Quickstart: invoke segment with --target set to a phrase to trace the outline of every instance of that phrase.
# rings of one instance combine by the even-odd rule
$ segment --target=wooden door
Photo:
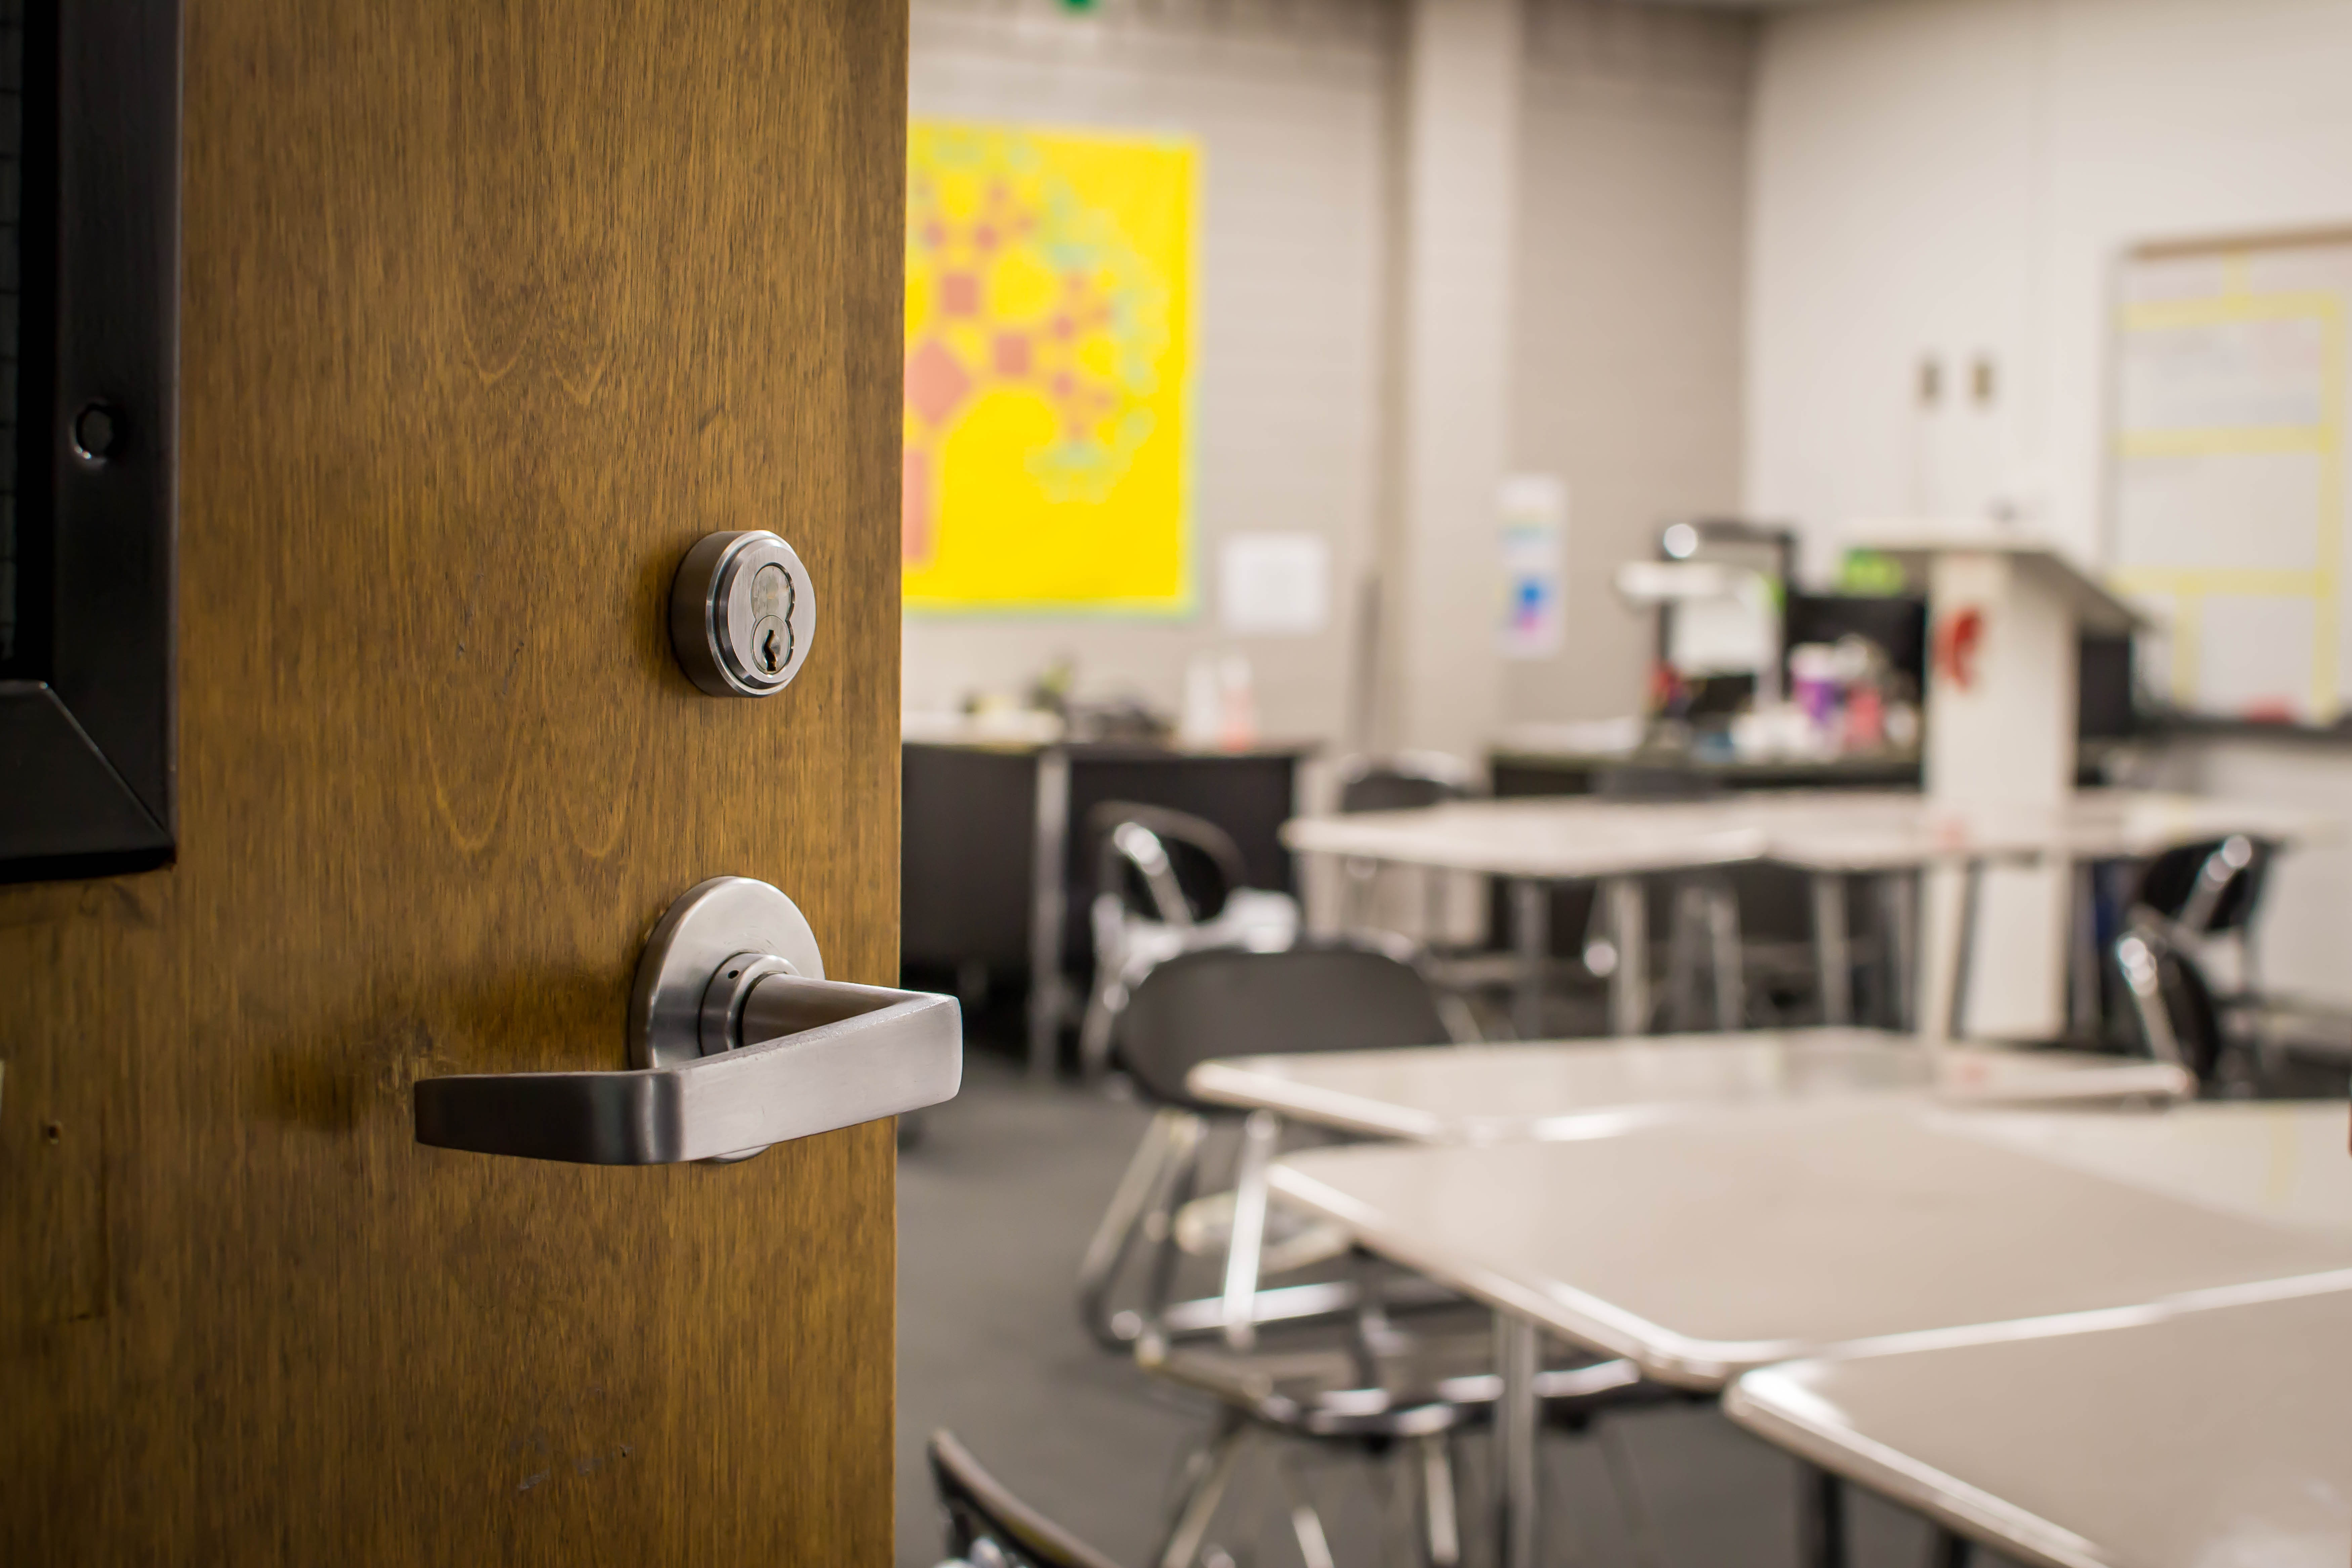
[[[904,0],[190,0],[186,27],[178,863],[152,875],[0,889],[0,1561],[15,1563],[881,1563],[890,1554],[894,1150],[887,1123],[866,1124],[725,1166],[603,1170],[451,1152],[413,1142],[408,1086],[428,1073],[624,1067],[623,1008],[640,942],[673,897],[715,873],[761,877],[799,900],[837,978],[893,983],[897,878],[897,554],[906,20]],[[670,572],[702,532],[773,527],[807,561],[821,600],[817,646],[794,686],[765,701],[702,697],[674,668],[662,620]]]

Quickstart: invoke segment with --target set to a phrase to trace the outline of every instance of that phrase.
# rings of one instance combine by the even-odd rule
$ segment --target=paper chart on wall
[[[2149,610],[2164,631],[2141,642],[2139,678],[2181,708],[2219,716],[2332,724],[2352,689],[2352,604],[2347,604],[2345,479],[2347,317],[2352,310],[2352,234],[2145,248],[2126,260],[2117,303],[2111,503],[2113,586]]]
[[[903,599],[908,609],[1181,615],[1192,608],[1194,583],[1190,493],[1190,381],[1196,149],[1187,139],[916,121],[909,134],[902,519]]]

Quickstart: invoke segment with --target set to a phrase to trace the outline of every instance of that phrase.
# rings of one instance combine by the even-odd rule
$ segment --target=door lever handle
[[[417,1079],[412,1091],[416,1140],[430,1146],[599,1165],[747,1159],[771,1144],[922,1108],[952,1098],[961,1085],[961,1010],[954,997],[825,981],[814,936],[797,908],[777,889],[747,878],[716,878],[677,900],[656,929],[640,961],[630,1016],[631,1069],[460,1075]]]

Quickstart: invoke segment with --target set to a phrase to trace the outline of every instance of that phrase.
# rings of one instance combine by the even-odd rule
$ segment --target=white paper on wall
[[[1322,536],[1305,532],[1253,531],[1227,535],[1219,546],[1218,591],[1221,617],[1227,633],[1247,636],[1311,636],[1323,630],[1329,621],[1331,573],[1328,542]]]
[[[1560,477],[1544,474],[1520,474],[1505,477],[1498,496],[1503,598],[1498,630],[1498,649],[1508,659],[1540,659],[1557,655],[1564,645],[1565,537],[1568,517],[1568,489]]]
[[[2140,678],[2185,708],[2232,717],[2332,723],[2352,697],[2352,573],[2347,573],[2347,454],[2352,451],[2352,424],[2336,383],[2352,349],[2352,234],[2146,249],[2126,258],[2118,279],[2110,504],[2113,584],[2166,623],[2165,635],[2143,638],[2136,652]]]

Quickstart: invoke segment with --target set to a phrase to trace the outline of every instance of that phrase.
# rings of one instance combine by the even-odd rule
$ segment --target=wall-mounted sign
[[[1507,659],[1538,659],[1556,656],[1564,645],[1565,539],[1568,511],[1567,486],[1556,475],[1521,474],[1505,478],[1499,494],[1501,562],[1504,596],[1498,637],[1499,652]]]

